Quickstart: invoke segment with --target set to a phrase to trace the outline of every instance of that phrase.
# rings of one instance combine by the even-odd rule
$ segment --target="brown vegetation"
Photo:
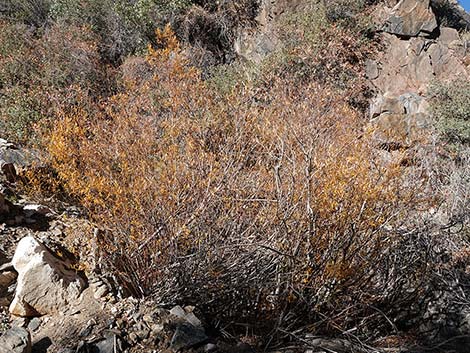
[[[253,317],[260,314],[285,325],[286,321],[299,319],[286,314],[319,315],[324,309],[335,312],[380,303],[387,294],[383,264],[403,240],[395,230],[420,201],[419,184],[406,186],[402,183],[405,171],[400,165],[382,163],[363,128],[361,116],[334,90],[314,81],[298,86],[283,78],[271,81],[269,90],[262,94],[246,87],[238,87],[226,96],[220,95],[200,79],[200,72],[189,64],[168,27],[164,32],[156,32],[160,41],[166,43],[164,49],[150,49],[146,61],[151,74],[142,79],[123,80],[124,90],[103,103],[100,114],[92,116],[82,109],[64,114],[48,138],[48,147],[54,167],[70,194],[79,197],[97,222],[108,230],[101,243],[111,265],[125,275],[134,293],[159,295],[162,299],[193,301],[222,317]],[[320,326],[336,325],[334,315]],[[422,269],[412,268],[415,276],[423,275]]]
[[[80,3],[94,21],[81,26],[80,12],[66,6],[47,13],[51,21],[5,21],[0,24],[0,119],[3,136],[44,149],[44,169],[22,175],[28,192],[48,192],[55,198],[65,198],[83,207],[101,232],[71,235],[73,247],[80,247],[81,237],[97,246],[101,267],[112,271],[134,296],[154,296],[162,302],[193,304],[224,323],[235,322],[270,329],[266,344],[273,338],[291,338],[295,329],[302,326],[317,334],[341,334],[348,338],[364,338],[412,327],[416,316],[424,311],[432,282],[451,266],[439,259],[439,251],[450,243],[457,248],[451,262],[463,268],[468,256],[465,237],[452,239],[432,225],[430,214],[447,202],[449,229],[466,220],[468,170],[463,162],[450,158],[444,164],[430,141],[424,140],[421,151],[397,149],[385,159],[364,118],[368,93],[363,72],[364,62],[378,47],[369,37],[368,26],[356,14],[364,10],[364,1],[310,2],[305,11],[280,17],[282,47],[255,67],[241,63],[211,66],[232,60],[232,43],[239,24],[251,25],[259,2],[243,0],[243,8],[231,1],[169,1],[162,13],[171,13],[176,36],[170,26],[157,30],[155,38],[148,38],[148,29],[163,20],[153,12],[131,7],[107,7],[92,0]],[[443,119],[453,107],[441,106]],[[445,90],[440,93],[449,103],[462,97],[444,97]],[[146,50],[141,45],[146,38],[150,44]],[[345,2],[353,10],[344,12]],[[130,25],[136,32],[124,31]]]

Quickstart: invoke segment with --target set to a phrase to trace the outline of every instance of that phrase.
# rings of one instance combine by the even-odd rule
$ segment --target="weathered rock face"
[[[4,333],[0,338],[0,353],[30,353],[32,348],[31,347],[31,338],[30,334],[26,329],[18,327],[14,327]]]
[[[464,64],[465,49],[457,31],[450,28],[442,28],[440,37],[436,40],[426,39],[421,37],[404,40],[392,35],[384,34],[383,39],[388,48],[376,63],[369,62],[368,69],[369,78],[376,89],[380,92],[398,95],[409,92],[424,94],[433,79],[449,81],[459,78],[470,77]],[[378,68],[374,73],[374,66]]]
[[[391,150],[410,146],[414,141],[418,141],[421,137],[423,132],[429,125],[428,113],[429,111],[428,102],[422,97],[413,93],[407,93],[400,96],[395,96],[388,94],[378,96],[371,102],[370,111],[371,126],[374,128],[374,137],[388,149]]]
[[[22,239],[18,245],[12,262],[15,269],[18,273],[18,281],[14,299],[10,306],[10,312],[15,315],[26,317],[57,313],[70,303],[76,300],[85,287],[85,281],[72,270],[67,269],[64,264],[59,260],[42,244],[33,237],[29,236]]]
[[[382,27],[382,41],[387,49],[378,56],[376,60],[367,60],[366,65],[366,74],[376,94],[376,98],[371,102],[370,109],[371,126],[376,130],[375,136],[383,146],[400,148],[413,145],[413,141],[419,141],[423,129],[429,126],[431,121],[427,98],[429,86],[434,81],[450,82],[456,79],[470,79],[470,72],[466,58],[468,58],[467,46],[462,40],[457,30],[449,27],[438,27],[438,23],[444,15],[449,15],[449,11],[438,14],[441,18],[437,18],[435,12],[436,2],[451,4],[446,0],[435,0],[433,4],[428,0],[401,0],[390,10],[384,9],[378,11],[378,17],[384,21]],[[388,13],[388,18],[384,13]]]
[[[431,9],[429,0],[401,0],[392,10],[390,15],[383,27],[383,31],[393,34],[406,37],[427,36],[436,30],[437,26],[437,21],[435,16]]]
[[[261,3],[258,16],[256,17],[257,27],[249,30],[243,29],[234,43],[234,50],[239,57],[251,62],[258,63],[269,54],[276,50],[280,44],[276,28],[276,21],[285,11],[297,11],[302,5],[302,0],[262,0]]]

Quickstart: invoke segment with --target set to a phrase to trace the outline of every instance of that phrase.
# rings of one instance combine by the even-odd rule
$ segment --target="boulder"
[[[15,269],[18,273],[18,281],[15,296],[10,306],[10,312],[14,315],[25,317],[37,316],[56,313],[64,310],[66,306],[76,300],[86,286],[85,281],[74,271],[67,268],[65,264],[50,252],[48,248],[31,236],[27,236],[20,241],[15,252],[12,262]]]
[[[373,119],[383,114],[414,114],[419,113],[428,114],[429,109],[427,100],[423,97],[411,92],[405,93],[399,96],[394,96],[391,92],[387,92],[383,95],[379,95],[374,99],[372,101],[370,105],[370,118]]]
[[[429,116],[423,113],[407,114],[391,114],[385,113],[371,120],[370,124],[373,131],[374,139],[378,141],[382,147],[389,150],[393,150],[403,148],[407,148],[420,141],[426,128],[429,128]]]
[[[14,327],[4,333],[0,338],[0,353],[31,353],[32,348],[31,345],[31,338],[30,334],[26,329],[19,327]]]
[[[388,18],[383,27],[383,31],[403,37],[408,37],[427,36],[434,32],[438,26],[436,18],[431,8],[429,0],[401,0],[392,10]]]
[[[403,40],[393,35],[383,33],[384,44],[388,47],[378,59],[379,71],[374,72],[369,68],[371,72],[369,78],[375,90],[383,94],[388,92],[396,96],[409,92],[424,95],[432,81],[436,80],[449,82],[458,78],[470,78],[469,73],[464,63],[464,57],[465,47],[457,32],[452,29],[443,28],[440,37],[436,40],[427,39],[422,37],[411,38],[407,40]]]

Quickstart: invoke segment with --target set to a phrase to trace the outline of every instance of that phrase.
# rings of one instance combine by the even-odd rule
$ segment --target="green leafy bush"
[[[107,68],[101,64],[95,35],[86,27],[78,27],[71,25],[56,25],[38,30],[33,34],[27,30],[27,25],[16,23],[0,23],[0,126],[2,137],[26,144],[33,144],[40,122],[53,121],[57,111],[64,106],[76,104],[75,96],[83,94],[98,99],[102,95],[113,89],[113,84],[107,80]]]
[[[43,26],[49,20],[49,12],[51,5],[51,0],[7,0],[2,2],[1,6],[0,19],[6,19],[12,21],[20,22],[30,26],[39,27]]]
[[[452,143],[462,144],[466,144],[470,143],[470,84],[469,80],[457,80],[450,83],[435,82],[432,86],[430,92],[432,96],[431,104],[432,112],[436,120],[438,130],[440,131],[444,139]]]

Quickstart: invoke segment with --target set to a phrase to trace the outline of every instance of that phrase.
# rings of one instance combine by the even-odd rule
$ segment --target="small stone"
[[[148,330],[138,330],[140,331],[136,331],[136,335],[138,336],[140,340],[143,340],[148,338],[150,334],[150,331]]]
[[[50,232],[53,236],[58,237],[60,237],[63,233],[63,231],[57,228],[55,228],[50,231]]]
[[[170,347],[171,349],[178,350],[190,348],[203,343],[209,338],[205,333],[204,329],[200,327],[196,327],[188,323],[183,323],[178,326],[171,340]]]
[[[41,323],[41,319],[39,318],[33,318],[28,325],[28,329],[33,332],[37,330],[40,327]]]
[[[193,325],[194,326],[198,327],[202,326],[202,324],[200,320],[194,315],[195,314],[191,312],[185,315],[187,316],[185,317],[186,321]]]
[[[93,352],[106,353],[110,353],[121,352],[120,343],[120,342],[116,335],[110,335],[109,337],[96,343],[91,351]]]
[[[157,334],[161,333],[164,329],[164,325],[160,324],[155,324],[151,326],[152,333]]]
[[[147,315],[144,315],[142,319],[143,319],[143,321],[147,323],[151,323],[154,322],[154,321],[151,315],[145,314]]]
[[[86,328],[84,329],[79,333],[79,337],[84,338],[88,337],[92,332],[93,330],[93,326],[86,326],[88,327],[84,327]]]
[[[170,310],[170,314],[174,315],[175,316],[180,318],[184,318],[186,317],[186,313],[184,309],[180,306],[175,306]]]
[[[133,344],[137,343],[138,339],[138,337],[136,333],[132,332],[131,332],[128,337],[129,339],[129,343]]]
[[[103,283],[99,277],[91,277],[89,280],[89,284],[91,285],[95,285],[97,287],[101,285],[102,283],[103,285]]]
[[[204,346],[204,351],[208,353],[211,352],[212,352],[217,350],[217,346],[214,344],[210,343]]]
[[[36,204],[28,204],[23,207],[23,210],[26,216],[29,217],[35,214],[45,215],[52,212],[51,211],[48,207],[42,205]]]
[[[140,330],[144,330],[146,329],[146,325],[144,323],[140,322],[138,322],[136,326],[136,330],[138,331]]]
[[[195,309],[195,307],[193,306],[185,306],[184,309],[186,313],[192,313]]]
[[[27,319],[22,317],[14,317],[14,319],[12,321],[12,326],[19,327],[26,327],[27,323]]]
[[[109,329],[111,329],[115,327],[116,325],[116,320],[115,318],[111,318],[107,320],[106,325]]]
[[[29,332],[25,329],[20,327],[14,327],[4,333],[0,338],[0,353],[31,353],[31,336]]]
[[[5,288],[9,287],[12,283],[14,283],[17,277],[17,273],[13,271],[7,271],[0,273],[0,288]]]
[[[108,290],[107,286],[103,284],[103,285],[97,288],[94,293],[94,298],[97,299],[103,298],[107,293],[108,295]]]

